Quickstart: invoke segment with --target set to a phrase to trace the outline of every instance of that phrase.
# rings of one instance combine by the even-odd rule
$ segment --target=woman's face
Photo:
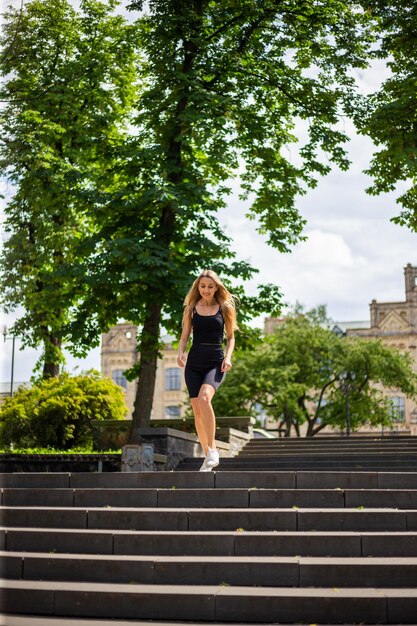
[[[200,295],[203,298],[210,301],[214,296],[217,289],[216,283],[212,279],[207,277],[203,277],[200,281],[198,287]]]

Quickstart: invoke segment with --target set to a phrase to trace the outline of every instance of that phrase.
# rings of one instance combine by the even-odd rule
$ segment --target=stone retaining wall
[[[121,453],[109,454],[104,453],[88,454],[18,454],[8,453],[0,455],[0,472],[118,472],[121,468]],[[165,427],[156,428],[152,427],[139,430],[142,443],[150,443],[154,444],[155,460],[155,470],[172,470],[185,458],[203,457],[203,453],[196,435],[178,430]],[[232,429],[224,428],[218,430],[216,442],[221,457],[234,457],[250,438],[249,434]],[[158,455],[163,455],[165,460],[157,459]]]
[[[34,454],[16,454],[11,453],[0,455],[0,473],[31,472],[111,472],[120,471],[121,454]]]

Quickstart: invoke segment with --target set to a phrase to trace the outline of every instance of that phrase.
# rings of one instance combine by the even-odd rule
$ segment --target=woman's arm
[[[224,372],[230,370],[232,366],[231,362],[231,358],[235,345],[235,341],[234,332],[230,332],[232,333],[227,335],[227,342],[224,357],[221,368],[221,371]]]
[[[185,352],[186,348],[191,332],[191,319],[189,314],[185,310],[183,320],[183,327],[181,335],[179,342],[177,362],[180,367],[184,367],[186,362],[186,357]]]

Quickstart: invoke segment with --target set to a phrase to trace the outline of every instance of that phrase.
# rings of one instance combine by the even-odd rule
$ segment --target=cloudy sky
[[[404,296],[403,269],[407,263],[417,264],[416,234],[389,221],[400,211],[396,201],[400,191],[379,197],[368,196],[365,192],[371,181],[362,171],[369,165],[374,147],[370,140],[357,135],[351,125],[347,124],[351,138],[349,150],[352,163],[348,173],[335,169],[325,178],[321,179],[316,189],[311,191],[297,202],[301,212],[308,222],[304,232],[308,240],[295,246],[290,254],[279,254],[265,244],[262,238],[254,233],[252,222],[247,222],[236,199],[232,199],[230,210],[223,220],[233,236],[235,249],[241,257],[250,259],[261,271],[256,282],[274,282],[281,286],[287,302],[292,304],[297,300],[309,307],[327,303],[329,315],[338,321],[369,320],[369,302],[374,298],[380,301],[402,300]]]
[[[298,205],[307,222],[305,233],[308,239],[294,247],[290,254],[281,254],[266,245],[263,238],[255,232],[253,223],[245,219],[245,209],[235,193],[229,200],[228,209],[221,214],[221,221],[233,239],[233,245],[240,258],[247,259],[261,271],[248,287],[253,292],[259,282],[272,282],[281,286],[286,302],[293,304],[298,301],[309,307],[326,303],[330,317],[339,321],[369,320],[369,302],[374,298],[380,301],[404,300],[403,269],[407,263],[417,264],[416,234],[392,223],[390,219],[399,212],[395,201],[401,190],[379,197],[368,196],[364,191],[371,181],[363,172],[369,164],[374,148],[369,139],[357,135],[350,123],[346,120],[345,127],[350,136],[349,152],[352,165],[347,173],[334,168],[331,174],[321,180],[315,189],[299,200]],[[15,381],[28,380],[39,354],[33,350],[18,351],[18,340],[15,362]],[[364,93],[375,90],[387,74],[385,67],[379,62],[368,71],[358,74],[358,84]],[[10,380],[12,341],[4,341],[0,334],[0,383]],[[67,369],[71,371],[75,368],[100,367],[100,349],[95,349],[84,362],[68,357]],[[2,323],[12,324],[14,318],[0,313]],[[257,318],[256,325],[262,325],[262,318]]]

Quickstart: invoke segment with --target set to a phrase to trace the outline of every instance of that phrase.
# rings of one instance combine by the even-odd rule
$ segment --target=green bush
[[[80,446],[91,447],[92,442],[91,419],[123,419],[127,412],[122,389],[110,379],[103,378],[99,372],[92,370],[76,377],[65,373],[58,377],[38,381],[29,389],[20,388],[13,397],[6,400],[0,410],[0,446],[15,446],[21,448],[43,447],[63,450]]]

